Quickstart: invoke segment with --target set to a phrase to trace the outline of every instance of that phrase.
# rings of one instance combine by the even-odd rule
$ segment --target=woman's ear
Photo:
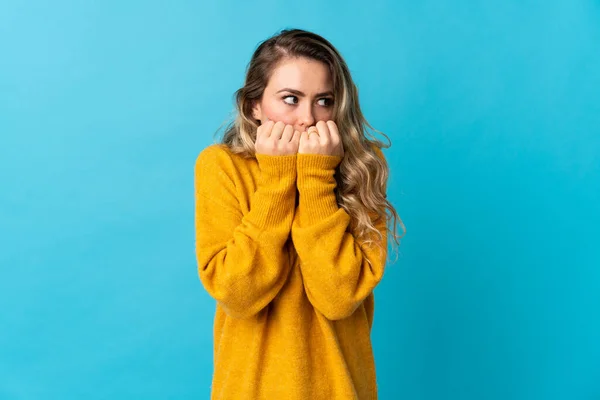
[[[258,101],[255,101],[252,108],[252,115],[254,119],[259,121],[263,118],[261,118],[262,114],[261,111],[261,107]]]

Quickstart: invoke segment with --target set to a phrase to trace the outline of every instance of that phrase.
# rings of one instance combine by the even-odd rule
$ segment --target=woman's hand
[[[255,143],[255,151],[257,154],[274,155],[292,155],[297,154],[299,146],[300,132],[295,130],[292,125],[287,125],[281,121],[275,122],[270,120],[258,127]]]
[[[299,154],[317,154],[343,156],[344,152],[343,145],[335,122],[330,120],[326,122],[322,121],[317,122],[316,126],[309,127],[308,132],[302,132],[300,136],[298,151]]]

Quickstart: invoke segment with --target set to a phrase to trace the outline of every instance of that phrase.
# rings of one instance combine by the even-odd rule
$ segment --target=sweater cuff
[[[341,161],[342,157],[338,156],[315,154],[297,154],[297,185],[300,198],[300,207],[302,207],[302,217],[300,222],[302,226],[310,226],[333,214],[339,210],[335,193],[335,189],[337,185],[335,178],[335,169]]]
[[[254,208],[255,223],[261,229],[276,226],[293,216],[293,211],[295,199],[296,171],[296,155],[272,155],[256,154],[260,170],[260,178],[258,182],[258,189],[254,195],[252,208]]]
[[[296,172],[297,156],[296,154],[290,155],[273,155],[259,154],[255,154],[261,173],[261,178],[264,183],[278,183],[283,180],[287,183],[295,182],[296,178]]]

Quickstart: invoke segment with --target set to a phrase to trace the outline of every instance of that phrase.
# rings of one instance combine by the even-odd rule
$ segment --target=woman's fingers
[[[286,142],[290,142],[294,134],[294,127],[291,125],[285,125],[281,138],[281,140]]]
[[[331,137],[331,142],[333,149],[331,153],[335,155],[344,156],[343,142],[337,126],[334,121],[329,120],[327,123]]]
[[[257,128],[257,139],[260,137],[265,137],[265,138],[270,136],[270,133],[274,125],[274,121],[269,120]]]
[[[341,137],[338,128],[334,121],[318,121],[315,125],[308,128],[307,131],[301,131],[295,130],[293,125],[288,125],[281,121],[274,121],[270,120],[258,127],[257,136],[257,142],[261,143],[255,147],[264,152],[272,154],[282,154],[307,153],[319,154],[342,155],[344,154]]]
[[[274,124],[274,125],[271,131],[270,136],[271,138],[280,139],[282,136],[284,129],[286,125],[283,121],[279,121]]]
[[[322,121],[318,121],[316,125],[316,127],[318,131],[318,135],[321,143],[324,144],[330,142],[330,135],[328,127],[326,122]]]
[[[318,121],[315,126],[312,126],[308,128],[306,135],[303,133],[301,138],[299,151],[303,153],[323,154],[332,155],[339,155],[343,156],[344,152],[341,137],[335,121],[329,120],[327,121]]]
[[[332,143],[336,144],[336,145],[340,142],[340,138],[338,130],[336,125],[335,122],[334,122],[330,120],[326,122]]]

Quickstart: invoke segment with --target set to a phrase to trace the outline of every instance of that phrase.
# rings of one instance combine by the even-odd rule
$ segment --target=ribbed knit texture
[[[336,202],[334,172],[342,157],[310,154],[283,156],[257,155],[256,159],[246,159],[231,153],[225,145],[214,144],[201,151],[195,165],[195,219],[198,274],[205,289],[216,301],[214,324],[214,369],[211,394],[211,400],[324,400],[377,399],[375,367],[370,337],[374,307],[373,290],[383,276],[386,254],[375,247],[362,246],[348,230],[351,218]],[[376,225],[384,237],[384,250],[387,245],[386,225],[383,220]]]

